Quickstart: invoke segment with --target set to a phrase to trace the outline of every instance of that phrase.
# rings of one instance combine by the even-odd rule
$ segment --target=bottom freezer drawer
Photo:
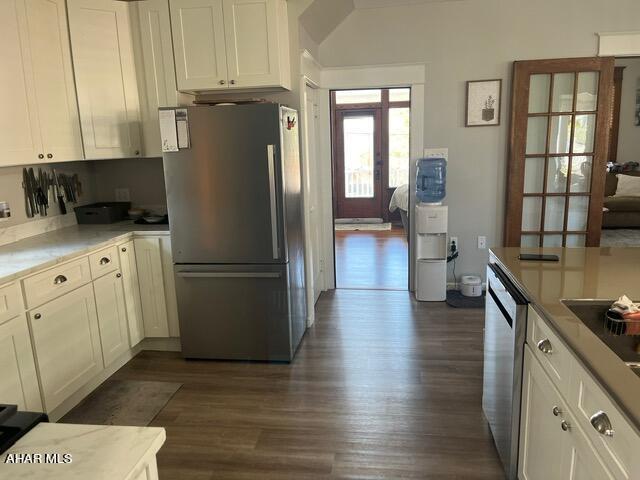
[[[286,361],[290,361],[292,356],[290,334],[289,283],[286,265],[249,265],[243,266],[175,265],[175,274],[183,357],[187,358]]]

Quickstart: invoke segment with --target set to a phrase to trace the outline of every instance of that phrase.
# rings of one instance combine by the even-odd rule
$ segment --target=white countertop
[[[41,423],[28,433],[6,452],[2,454],[0,461],[0,479],[5,480],[27,479],[66,480],[72,479],[93,480],[135,480],[164,443],[166,436],[164,428],[148,427],[105,426]],[[61,454],[70,454],[72,462],[68,463],[7,463],[12,454]]]
[[[151,235],[169,235],[168,225],[139,225],[129,221],[106,225],[77,225],[49,232],[4,245],[0,247],[0,285],[42,269],[68,260],[75,257],[126,239],[134,234]]]

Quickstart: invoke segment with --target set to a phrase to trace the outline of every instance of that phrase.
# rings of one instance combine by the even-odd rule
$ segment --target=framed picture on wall
[[[485,80],[467,81],[466,98],[466,103],[465,126],[469,127],[482,126],[495,126],[500,125],[501,103],[501,79],[493,79],[489,80]]]

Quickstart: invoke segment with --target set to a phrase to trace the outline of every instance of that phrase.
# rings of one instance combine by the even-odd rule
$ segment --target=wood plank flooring
[[[408,292],[390,291],[338,290],[322,294],[317,306],[316,323],[306,334],[293,364],[276,364],[204,361],[186,361],[177,354],[165,352],[142,352],[116,373],[115,378],[126,379],[180,381],[184,384],[151,424],[167,428],[167,441],[158,456],[160,478],[193,480],[226,479],[232,480],[275,479],[297,480],[378,479],[503,479],[501,467],[481,410],[483,310],[455,310],[443,304],[418,304]]]
[[[335,231],[336,281],[337,288],[379,289],[387,289],[408,290],[408,245],[405,232],[402,228],[396,227],[388,231]]]

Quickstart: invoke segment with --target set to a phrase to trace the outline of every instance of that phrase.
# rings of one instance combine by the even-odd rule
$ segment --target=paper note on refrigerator
[[[178,141],[178,148],[182,149],[186,149],[190,148],[189,131],[188,118],[187,109],[176,109],[175,112],[176,122]]]
[[[178,152],[178,140],[177,131],[175,110],[171,109],[159,111],[159,118],[162,146],[162,152]]]

